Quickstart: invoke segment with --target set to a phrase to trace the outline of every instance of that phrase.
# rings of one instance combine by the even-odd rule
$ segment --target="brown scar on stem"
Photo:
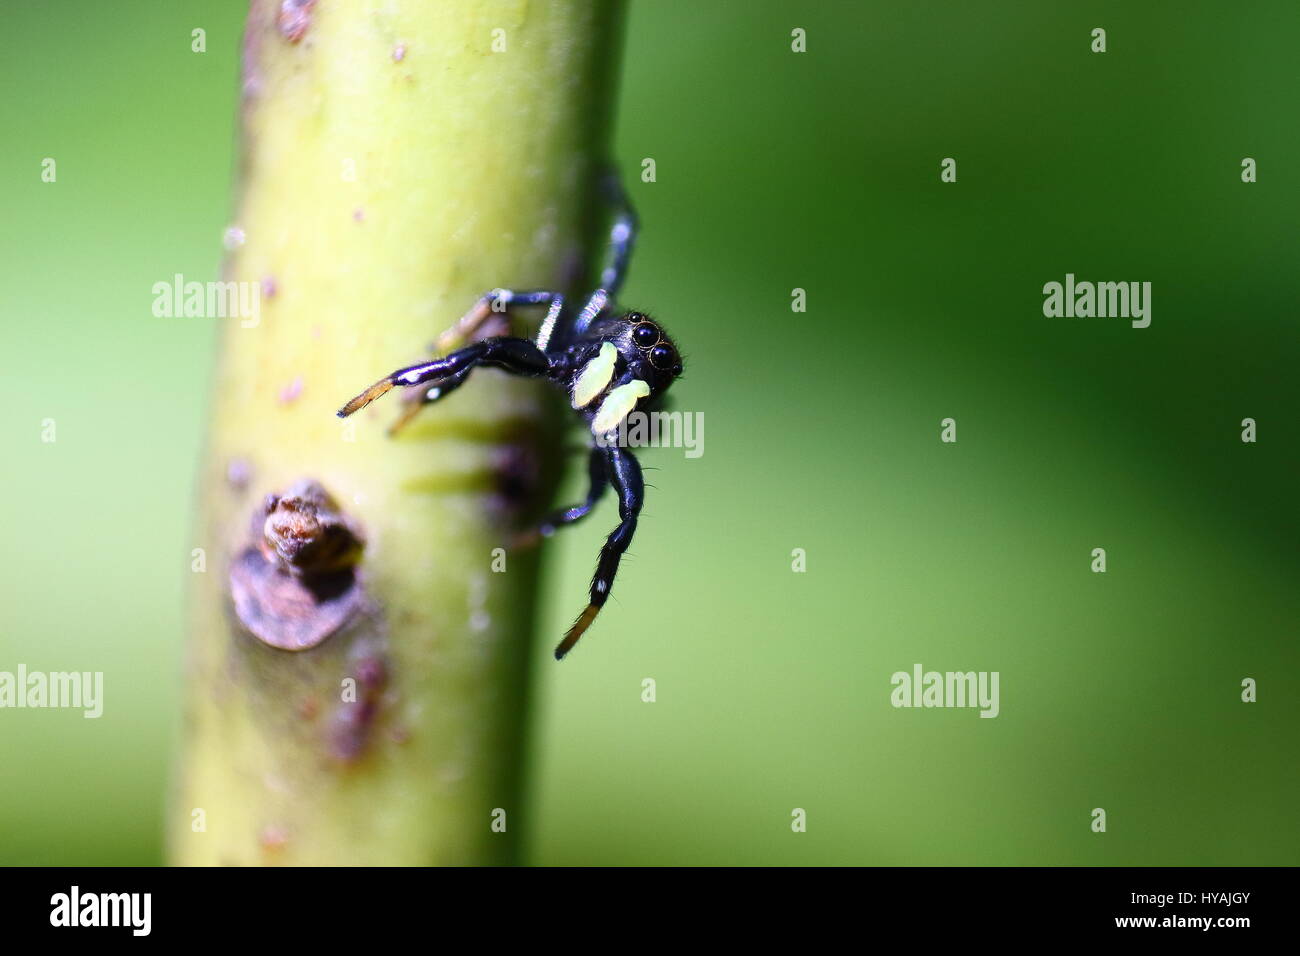
[[[236,616],[247,632],[269,646],[286,651],[302,651],[316,646],[332,635],[367,605],[364,587],[357,567],[365,544],[359,525],[340,511],[334,500],[318,482],[304,478],[281,495],[270,495],[253,520],[256,528],[260,517],[259,539],[236,556],[229,571],[230,593]]]
[[[251,479],[252,469],[247,459],[241,457],[231,458],[227,464],[226,475],[227,481],[231,487],[238,491],[242,491],[246,489]]]
[[[496,523],[516,528],[519,521],[528,516],[529,505],[535,502],[544,477],[542,457],[536,445],[523,435],[517,435],[494,447],[489,454],[491,471],[491,493],[488,504]]]
[[[272,824],[263,827],[259,834],[258,840],[261,847],[265,852],[274,853],[284,849],[288,842],[288,835],[283,827]]]
[[[279,400],[281,404],[291,404],[301,396],[303,385],[302,376],[296,376],[292,381],[281,389],[279,396]]]
[[[282,36],[291,43],[298,43],[310,28],[312,15],[316,0],[282,0],[276,18],[276,26]]]
[[[250,101],[259,96],[263,88],[263,81],[260,69],[260,58],[262,39],[271,19],[268,10],[270,0],[251,0],[243,35],[241,63],[241,90],[245,101]]]
[[[343,763],[353,762],[363,754],[369,737],[381,710],[389,680],[389,665],[383,642],[379,640],[361,640],[349,652],[350,677],[356,682],[356,699],[341,701],[331,716],[328,738],[331,756]]]

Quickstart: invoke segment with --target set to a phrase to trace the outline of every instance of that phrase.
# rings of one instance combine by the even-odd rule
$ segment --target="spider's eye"
[[[665,345],[658,345],[650,350],[649,357],[651,363],[656,369],[663,370],[667,370],[672,369],[677,362],[677,357],[675,351],[671,346]]]
[[[647,323],[636,325],[632,332],[632,337],[635,345],[642,349],[648,349],[655,345],[660,339],[659,330],[653,324]]]
[[[679,363],[673,367],[672,372],[675,377],[680,377],[683,371],[683,366]]]

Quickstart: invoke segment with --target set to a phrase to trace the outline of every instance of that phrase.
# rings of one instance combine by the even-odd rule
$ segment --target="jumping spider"
[[[554,512],[538,529],[546,536],[587,516],[611,483],[618,494],[621,520],[602,547],[590,590],[590,600],[555,650],[556,660],[563,658],[590,626],[608,598],[622,556],[633,538],[644,495],[642,472],[635,456],[611,434],[638,405],[655,401],[682,372],[681,356],[663,328],[643,313],[619,311],[613,300],[624,280],[636,232],[636,217],[621,190],[610,184],[617,211],[611,232],[609,261],[600,278],[600,285],[576,314],[566,309],[563,294],[551,291],[516,291],[498,289],[485,293],[440,343],[471,337],[509,307],[545,306],[549,308],[535,340],[494,334],[436,359],[394,371],[348,402],[337,414],[346,418],[396,386],[420,389],[394,427],[400,427],[425,405],[442,398],[464,383],[475,366],[492,366],[520,376],[545,378],[568,393],[573,407],[596,438],[589,455],[589,489],[585,503]]]

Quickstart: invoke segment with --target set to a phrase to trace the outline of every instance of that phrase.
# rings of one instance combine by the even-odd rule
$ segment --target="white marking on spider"
[[[579,373],[574,383],[572,393],[572,404],[575,409],[583,408],[596,398],[608,385],[613,376],[615,364],[618,355],[616,347],[611,342],[604,342],[601,347],[598,355],[587,363]]]
[[[645,381],[637,379],[615,388],[605,398],[592,422],[591,428],[594,434],[603,435],[614,429],[633,408],[640,399],[649,395],[651,391],[650,386]]]

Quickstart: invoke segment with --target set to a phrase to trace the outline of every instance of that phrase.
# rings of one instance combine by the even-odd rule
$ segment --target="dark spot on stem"
[[[232,488],[238,491],[242,491],[246,489],[250,481],[252,472],[251,467],[246,459],[237,457],[230,460],[227,465],[226,476],[228,482]]]
[[[291,404],[301,396],[303,384],[301,376],[296,376],[293,380],[282,388],[280,392],[279,398],[280,404]]]
[[[259,843],[264,851],[268,853],[276,853],[284,849],[288,842],[288,835],[284,828],[278,825],[271,824],[262,828],[259,834]]]
[[[281,650],[298,651],[315,647],[338,630],[365,606],[364,588],[357,568],[365,543],[357,524],[341,512],[320,483],[303,479],[281,495],[270,495],[253,523],[260,517],[260,540],[244,549],[232,562],[229,579],[233,604],[238,620],[257,640]]]
[[[307,479],[298,482],[282,495],[269,495],[266,501],[261,549],[268,560],[278,561],[286,572],[300,578],[316,578],[352,568],[359,561],[364,545],[364,539],[357,525],[340,511],[335,501],[318,482]]]
[[[355,680],[355,698],[342,700],[332,713],[329,731],[329,745],[332,756],[342,762],[351,763],[361,756],[380,712],[389,680],[389,665],[382,641],[363,641],[351,649],[349,656],[349,676]]]
[[[317,0],[282,0],[276,19],[276,26],[282,36],[291,43],[298,43],[310,28],[312,12]]]
[[[498,521],[510,526],[518,524],[521,516],[535,500],[541,477],[542,464],[536,447],[526,440],[519,439],[497,446],[492,451],[492,493],[489,505]]]

